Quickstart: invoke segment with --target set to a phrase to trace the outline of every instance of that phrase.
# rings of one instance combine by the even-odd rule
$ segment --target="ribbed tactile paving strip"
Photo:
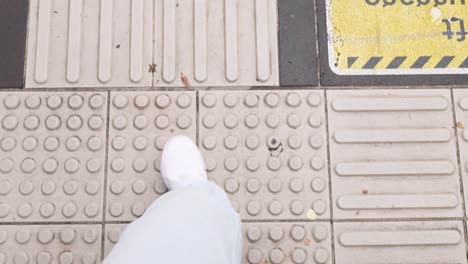
[[[277,29],[277,0],[225,0],[219,1],[193,0],[119,0],[32,0],[30,7],[26,78],[26,88],[77,87],[134,87],[233,86],[262,86],[279,84]]]
[[[462,209],[451,103],[450,90],[373,90],[371,91],[327,91],[328,105],[330,154],[334,217],[338,219],[349,219],[372,218],[384,219],[403,218],[462,217]]]
[[[467,193],[468,187],[468,92],[461,89],[453,90],[454,100],[454,105],[456,116],[455,129],[457,129],[458,134],[458,138],[460,157],[460,166],[464,188],[465,204],[466,206],[468,197]]]
[[[339,264],[344,263],[358,264],[359,263],[376,263],[380,264],[389,263],[467,263],[466,257],[464,233],[463,225],[461,221],[450,221],[430,222],[418,221],[416,222],[376,222],[334,223],[335,244],[335,263]]]

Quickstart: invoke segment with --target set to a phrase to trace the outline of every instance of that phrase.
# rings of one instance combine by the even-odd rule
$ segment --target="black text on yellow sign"
[[[330,68],[336,73],[342,75],[381,74],[468,74],[468,6],[464,0],[327,0],[327,18],[329,61]]]

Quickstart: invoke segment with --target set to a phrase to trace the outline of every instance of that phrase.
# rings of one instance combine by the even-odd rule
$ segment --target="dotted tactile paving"
[[[454,96],[454,100],[456,116],[456,122],[455,127],[458,131],[458,139],[460,155],[460,160],[461,172],[463,177],[463,181],[465,196],[465,203],[467,205],[468,197],[466,193],[468,189],[468,91],[460,90],[453,90]]]
[[[102,229],[101,225],[23,225],[19,226],[15,225],[9,225],[0,227],[0,263],[10,264],[11,263],[19,264],[34,263],[58,263],[62,264],[71,263],[95,264],[100,262],[101,254],[101,243]]]
[[[355,218],[404,218],[459,217],[463,215],[462,211],[456,150],[450,94],[450,90],[387,90],[355,91],[327,91],[328,103],[330,154],[334,217],[340,219]]]
[[[243,223],[243,239],[244,243],[243,252],[243,263],[256,264],[273,263],[271,264],[290,263],[298,264],[307,263],[317,263],[319,264],[332,263],[331,242],[330,223]]]
[[[396,222],[334,223],[334,233],[335,263],[339,264],[344,263],[375,263],[379,264],[390,263],[467,263],[463,226],[462,221],[446,221],[430,222],[418,221],[416,222]]]
[[[196,91],[37,92],[0,92],[0,263],[99,263],[102,251],[106,256],[118,240],[126,224],[139,217],[154,200],[167,191],[159,172],[160,153],[170,135],[183,134],[198,140],[206,162],[209,178],[224,189],[243,219],[243,264],[316,263],[368,263],[467,263],[460,182],[455,133],[457,129],[462,173],[466,191],[468,172],[468,134],[464,131],[468,120],[468,92],[455,89],[453,109],[450,91],[441,89],[393,90],[341,90],[327,91],[327,103],[322,91],[296,90],[200,91]],[[327,164],[327,143],[329,143],[333,201],[329,200],[329,178]],[[330,222],[309,222],[314,219],[330,219],[330,202],[333,206],[334,230],[332,234]],[[330,131],[327,137],[326,104]],[[103,182],[107,168],[107,187]],[[334,252],[330,247],[334,239]]]
[[[113,247],[119,240],[122,232],[128,224],[106,224],[105,227],[104,248],[104,257],[106,257],[111,251]]]
[[[111,99],[109,143],[109,148],[106,213],[106,220],[113,220],[130,221],[142,215],[147,207],[158,197],[166,192],[166,187],[159,173],[160,155],[167,140],[171,135],[182,134],[189,136],[195,141],[196,135],[196,99],[195,92],[111,92]]]
[[[72,93],[65,92],[51,93],[47,92],[31,93],[22,92],[14,93],[0,93],[0,222],[63,221],[89,221],[102,219],[105,148],[106,137],[107,93]]]
[[[287,223],[243,223],[243,254],[242,263],[247,264],[262,264],[266,263],[279,264],[293,263],[297,264],[308,263],[317,263],[321,264],[328,263],[332,263],[330,223],[301,223],[289,222]],[[126,226],[123,224],[106,224],[105,233],[104,254],[107,255],[118,241],[121,233]]]
[[[204,155],[210,178],[224,188],[242,219],[277,219],[305,219],[308,212],[310,217],[329,218],[327,159],[323,93],[307,91],[231,91],[227,92],[200,92],[199,133],[200,147]]]

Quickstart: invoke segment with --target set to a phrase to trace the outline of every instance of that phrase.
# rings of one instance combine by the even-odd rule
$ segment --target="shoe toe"
[[[206,171],[203,158],[198,148],[190,138],[186,136],[174,136],[169,139],[164,148],[161,160],[161,174],[169,189],[172,189],[189,184],[196,181],[207,180]]]

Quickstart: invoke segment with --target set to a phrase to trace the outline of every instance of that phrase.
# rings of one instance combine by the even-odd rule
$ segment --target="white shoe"
[[[198,148],[190,138],[185,136],[174,136],[169,139],[164,148],[161,159],[161,174],[169,190],[175,190],[179,188],[184,187],[196,182],[207,181],[207,175],[204,160]]]

